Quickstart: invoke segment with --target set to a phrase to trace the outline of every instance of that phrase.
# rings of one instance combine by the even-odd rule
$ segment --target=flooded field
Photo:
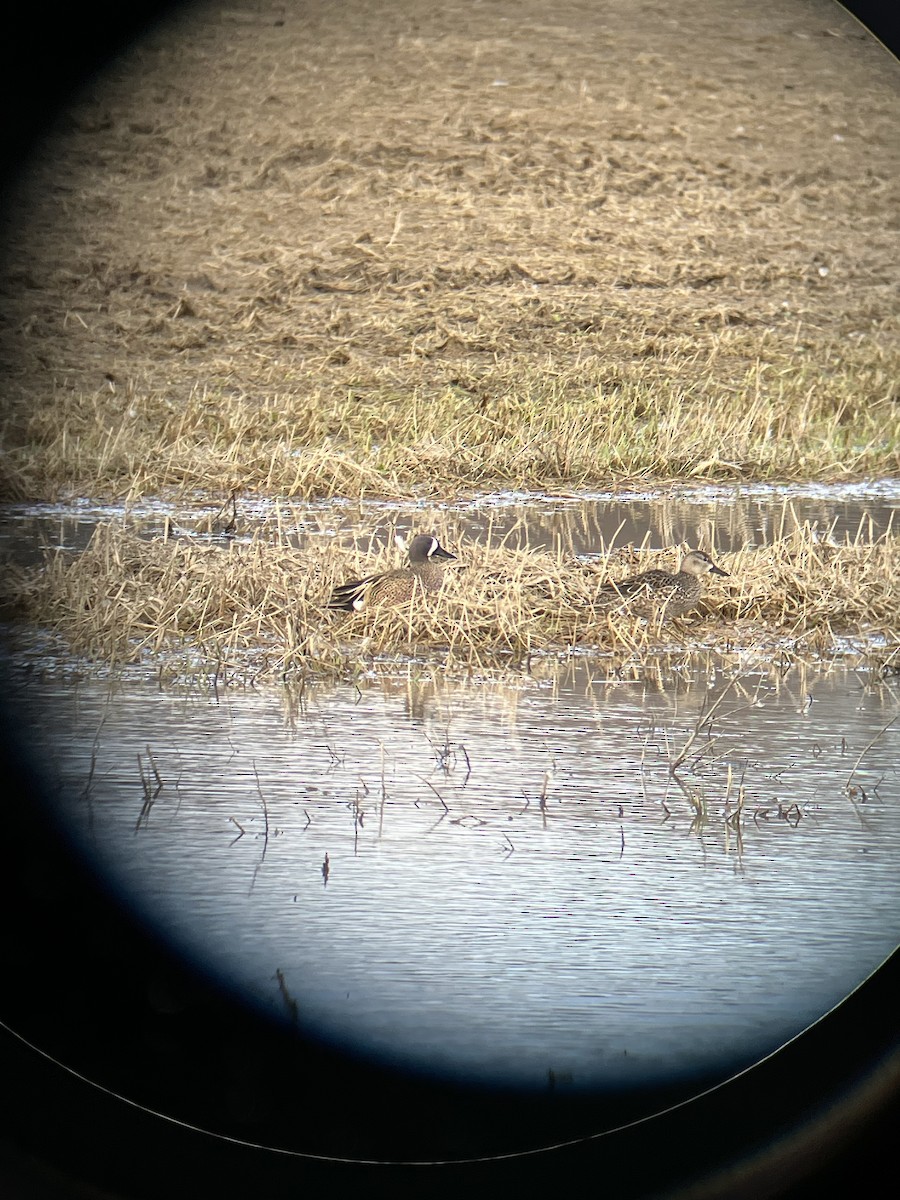
[[[60,815],[114,886],[188,953],[272,1012],[389,1062],[477,1081],[544,1087],[551,1075],[575,1088],[649,1081],[745,1066],[773,1050],[839,1002],[893,950],[900,933],[900,772],[896,763],[898,687],[840,665],[819,669],[736,668],[710,656],[613,676],[585,662],[516,684],[450,683],[423,671],[345,686],[221,695],[169,693],[140,683],[20,681],[14,692],[37,755],[52,760],[49,783]]]
[[[525,669],[451,678],[434,654],[379,663],[345,681],[305,678],[246,689],[223,688],[203,675],[164,687],[145,666],[112,673],[32,649],[7,657],[8,690],[59,821],[126,907],[134,908],[185,956],[274,1019],[377,1063],[465,1084],[575,1093],[727,1078],[776,1050],[838,1004],[886,960],[900,939],[900,769],[897,752],[900,685],[894,672],[874,668],[861,644],[817,661],[789,652],[658,647],[626,664],[594,652],[539,656]],[[807,522],[829,539],[875,540],[891,529],[900,487],[892,481],[844,489],[702,490],[666,496],[489,496],[436,510],[382,505],[239,506],[238,540],[276,525],[302,548],[316,538],[383,540],[442,514],[463,537],[498,544],[509,537],[589,556],[599,543],[706,541],[726,549],[761,544]],[[21,562],[36,561],[48,546],[75,553],[111,510],[6,509],[5,550]],[[145,537],[159,536],[166,522],[197,522],[210,512],[149,505],[128,515]]]
[[[411,0],[399,6],[222,11],[203,6],[149,33],[75,99],[11,196],[0,346],[6,369],[0,557],[3,692],[49,799],[14,862],[26,865],[13,919],[54,888],[43,858],[54,822],[125,909],[293,1048],[320,1040],[348,1061],[458,1091],[469,1102],[504,1088],[542,1121],[553,1103],[585,1112],[601,1097],[616,1127],[647,1115],[654,1088],[675,1103],[760,1062],[856,990],[896,947],[900,931],[900,547],[895,251],[896,65],[845,13],[759,1],[749,17],[712,1],[658,6],[482,4],[470,12]],[[198,1115],[173,1069],[171,1091],[128,1092],[117,1016],[151,1059],[164,1040],[140,1020],[154,1000],[112,971],[108,1010],[87,1037],[109,1042],[113,1069],[91,1078],[165,1114],[242,1137],[248,1127]],[[456,558],[421,610],[329,611],[334,587],[405,563],[410,534],[431,530]],[[721,570],[688,596],[692,607],[644,615],[602,607],[608,584],[647,570],[672,574],[689,547],[702,550]],[[66,1030],[78,981],[68,978],[46,934],[22,934],[47,1030]],[[506,1142],[491,1119],[464,1148],[425,1105],[414,1115],[422,1146],[448,1156],[533,1149],[523,1132]],[[220,1061],[254,1057],[229,1028],[197,1075],[216,1092]],[[319,1093],[291,1077],[301,1127],[318,1114]],[[382,1155],[360,1101],[355,1153]],[[351,1111],[345,1095],[322,1117],[330,1136]],[[569,1137],[565,1113],[541,1137]]]
[[[316,536],[354,538],[364,546],[374,537],[388,538],[396,530],[423,528],[440,515],[451,522],[458,536],[480,541],[507,541],[511,546],[558,547],[575,555],[588,556],[600,547],[648,544],[654,549],[704,539],[721,552],[766,543],[808,523],[833,539],[876,538],[893,529],[900,504],[900,479],[842,485],[801,485],[779,488],[763,485],[680,488],[568,495],[503,492],[442,504],[426,501],[410,504],[372,501],[304,503],[238,499],[238,536],[251,537],[275,526],[301,548]],[[19,562],[36,562],[43,546],[76,551],[85,547],[98,523],[127,520],[150,536],[158,536],[170,521],[176,533],[215,519],[218,505],[174,506],[158,501],[143,501],[129,506],[78,502],[64,504],[0,505],[0,552]]]

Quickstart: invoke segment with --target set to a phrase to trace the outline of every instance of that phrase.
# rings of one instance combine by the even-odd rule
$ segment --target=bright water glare
[[[639,1084],[738,1069],[773,1051],[839,1002],[883,961],[900,939],[900,789],[897,681],[875,679],[846,667],[763,666],[683,655],[624,672],[578,660],[507,679],[454,682],[419,663],[404,676],[342,684],[219,693],[163,691],[150,683],[10,675],[32,744],[48,768],[59,814],[120,891],[188,953],[277,1017],[398,1066],[479,1082],[574,1088]]]
[[[900,479],[842,485],[677,487],[643,493],[621,491],[592,495],[550,495],[506,492],[451,502],[334,502],[302,503],[239,500],[239,529],[245,539],[274,528],[300,548],[311,538],[336,536],[365,545],[371,538],[388,542],[395,529],[404,533],[446,522],[454,538],[544,548],[558,546],[567,554],[589,556],[608,546],[645,543],[654,550],[686,542],[726,554],[749,545],[766,545],[808,523],[835,540],[874,539],[893,529],[900,503]],[[169,517],[189,529],[196,521],[216,515],[216,505],[177,509],[158,501],[146,501],[125,507],[90,504],[0,506],[0,551],[21,562],[40,561],[42,546],[78,551],[85,547],[98,523],[127,520],[150,536],[158,535]]]

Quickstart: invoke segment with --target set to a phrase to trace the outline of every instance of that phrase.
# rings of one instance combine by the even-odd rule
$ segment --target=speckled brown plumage
[[[439,589],[443,580],[443,564],[457,557],[443,548],[433,534],[419,534],[409,544],[409,566],[340,584],[333,589],[328,605],[328,609],[352,612],[374,605],[379,606],[406,603],[421,593],[434,592]]]
[[[720,569],[704,551],[691,551],[683,557],[677,573],[653,569],[602,586],[597,592],[597,605],[607,608],[620,608],[624,611],[655,612],[667,617],[678,616],[696,606],[703,593],[702,576],[711,573],[726,577],[729,573]]]

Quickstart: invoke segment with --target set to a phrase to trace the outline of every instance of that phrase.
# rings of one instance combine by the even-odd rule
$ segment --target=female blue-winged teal
[[[422,591],[433,592],[440,588],[443,578],[443,562],[456,559],[455,555],[444,549],[433,534],[419,534],[409,544],[409,566],[337,585],[333,590],[327,608],[335,610],[358,611],[371,604],[394,604],[406,602]]]
[[[682,559],[677,574],[658,569],[651,569],[622,580],[603,585],[597,592],[597,601],[605,607],[620,607],[624,611],[652,611],[666,617],[676,617],[696,606],[703,592],[701,577],[709,573],[724,576],[729,574],[714,563],[710,556],[703,551],[695,550],[687,553]]]

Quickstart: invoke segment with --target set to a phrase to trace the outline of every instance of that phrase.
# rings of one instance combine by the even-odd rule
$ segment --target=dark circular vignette
[[[172,12],[189,6],[178,0],[133,0],[128,4],[118,4],[111,0],[89,0],[82,4],[43,8],[39,6],[17,6],[15,26],[10,21],[0,51],[0,102],[5,117],[0,128],[0,184],[13,181],[32,148],[82,87],[131,43]]]
[[[366,1186],[381,1179],[395,1190],[455,1190],[471,1179],[533,1195],[573,1172],[591,1171],[618,1200],[647,1197],[698,1200],[735,1196],[818,1197],[826,1182],[846,1192],[886,1163],[897,1114],[900,1054],[895,1018],[900,998],[900,959],[896,957],[827,1018],[772,1057],[731,1082],[663,1112],[678,1095],[653,1095],[657,1116],[599,1137],[585,1136],[635,1116],[626,1096],[595,1097],[583,1104],[461,1090],[390,1074],[264,1023],[182,963],[114,902],[45,818],[35,767],[13,737],[9,712],[2,714],[4,778],[7,782],[7,862],[2,873],[7,930],[0,1042],[4,1076],[0,1178],[3,1197],[173,1198],[212,1195],[293,1196],[299,1186]],[[524,1148],[559,1145],[539,1153],[433,1167],[368,1164],[350,1159],[416,1160],[439,1148],[447,1159],[476,1155],[495,1146],[498,1133]],[[270,1147],[291,1147],[300,1154],[277,1154]]]
[[[0,1069],[4,1081],[0,1155],[0,1195],[16,1200],[123,1200],[255,1194],[274,1199],[297,1195],[301,1186],[388,1187],[400,1192],[452,1194],[473,1183],[535,1195],[585,1174],[615,1200],[650,1197],[690,1200],[768,1196],[796,1200],[856,1192],[862,1180],[871,1196],[892,1152],[900,1108],[900,962],[897,955],[831,1014],[765,1062],[715,1090],[669,1109],[684,1096],[671,1092],[653,1097],[657,1116],[591,1139],[589,1132],[621,1126],[641,1110],[614,1096],[582,1103],[477,1093],[394,1075],[266,1024],[185,965],[121,907],[51,826],[41,804],[38,771],[17,739],[14,713],[0,710],[0,751],[5,789],[5,861],[1,875],[6,923],[4,984],[0,985]],[[84,81],[157,19],[178,6],[143,0],[124,7],[105,1],[61,10],[21,10],[1,52],[5,124],[0,146],[4,183],[14,178],[32,146]],[[529,1148],[577,1139],[540,1153],[435,1167],[369,1165],[326,1156],[365,1157],[377,1142],[383,1159],[421,1159],[424,1147],[445,1146],[448,1158],[478,1153],[480,1129],[489,1147],[500,1128],[512,1143]],[[896,53],[899,17],[877,0],[845,5]],[[311,1156],[276,1154],[271,1146],[299,1147]],[[201,1129],[164,1118],[177,1113]]]

